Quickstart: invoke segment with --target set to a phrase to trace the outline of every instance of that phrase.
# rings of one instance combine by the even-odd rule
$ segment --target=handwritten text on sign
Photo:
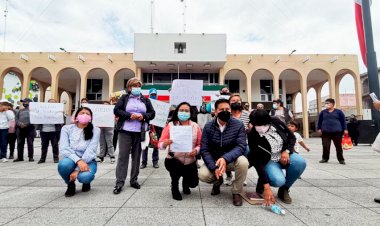
[[[114,112],[114,107],[113,105],[95,104],[84,104],[82,105],[91,109],[93,114],[93,118],[92,122],[95,126],[100,127],[114,127],[114,115],[113,110]]]
[[[181,103],[182,102],[187,102],[192,106],[201,106],[202,104],[203,84],[203,80],[187,80],[177,79],[173,81],[172,88],[170,94],[170,104],[173,105],[177,105]]]
[[[50,103],[34,102],[30,102],[29,106],[30,114],[30,120],[31,124],[63,124],[64,122],[63,114],[64,110],[64,104],[62,103]]]
[[[170,129],[170,138],[173,142],[171,145],[171,151],[174,152],[191,152],[192,150],[192,140],[193,142],[192,135],[192,126],[171,126]]]
[[[152,99],[150,99],[150,100],[155,111],[155,117],[154,119],[150,121],[150,124],[160,127],[165,127],[168,117],[170,109],[170,104]]]

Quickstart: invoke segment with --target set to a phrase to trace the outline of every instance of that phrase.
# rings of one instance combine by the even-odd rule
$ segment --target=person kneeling
[[[168,150],[168,154],[165,160],[165,168],[169,171],[171,178],[171,190],[173,199],[178,200],[182,200],[182,197],[179,191],[178,185],[180,177],[182,176],[182,185],[184,194],[191,194],[190,188],[195,188],[199,184],[198,174],[195,156],[199,153],[201,138],[202,134],[200,128],[197,123],[190,120],[190,117],[192,112],[191,107],[189,103],[183,102],[177,106],[169,123],[164,129],[161,136],[159,143],[160,149],[165,149],[169,146]],[[192,130],[192,152],[171,152],[171,147],[170,145],[174,142],[170,138],[171,127],[172,128],[176,126],[191,126]]]
[[[235,171],[235,179],[232,184],[233,202],[235,206],[242,206],[242,198],[240,195],[243,191],[243,184],[246,178],[249,164],[247,158],[242,154],[245,152],[247,144],[246,139],[246,134],[244,124],[239,120],[231,117],[231,108],[228,100],[220,99],[215,102],[215,112],[216,118],[206,124],[204,128],[202,136],[200,153],[205,163],[200,169],[198,175],[201,181],[213,184],[211,195],[216,195],[220,194],[220,186],[223,182],[223,174],[227,171]]]
[[[271,118],[265,110],[258,109],[252,116],[251,114],[250,122],[254,127],[248,134],[248,141],[250,150],[248,157],[251,166],[254,166],[259,176],[256,191],[258,193],[263,194],[267,205],[276,202],[269,186],[279,187],[278,194],[278,198],[286,204],[290,204],[292,201],[289,195],[289,189],[293,184],[302,174],[306,167],[306,163],[305,159],[294,151],[294,146],[296,142],[296,139],[294,135],[281,120],[275,117]],[[284,168],[286,172],[286,177],[283,172]]]
[[[77,178],[80,183],[83,183],[82,192],[88,192],[91,188],[90,184],[95,177],[95,174],[97,170],[96,155],[100,134],[100,129],[96,127],[95,128],[91,122],[92,118],[92,111],[86,107],[80,107],[75,114],[75,119],[76,123],[74,124],[64,126],[61,131],[60,146],[61,155],[65,158],[59,161],[58,168],[58,172],[68,186],[65,196],[68,197],[74,196],[76,191],[75,182]]]

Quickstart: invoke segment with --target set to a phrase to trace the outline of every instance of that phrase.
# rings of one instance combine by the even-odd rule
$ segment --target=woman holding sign
[[[179,191],[178,185],[181,175],[183,179],[182,181],[183,191],[184,194],[191,194],[190,187],[195,188],[199,182],[195,155],[199,154],[201,137],[201,130],[197,123],[190,120],[192,109],[189,103],[183,102],[178,105],[173,114],[173,116],[169,123],[164,129],[161,136],[159,144],[160,149],[164,149],[168,148],[168,154],[165,160],[165,168],[169,171],[171,178],[171,190],[173,199],[178,200],[182,200],[182,197]],[[191,146],[189,150],[178,150],[173,150],[176,143],[181,141],[175,140],[174,135],[170,133],[178,126],[191,127]],[[188,135],[186,139],[189,139]]]
[[[77,178],[80,183],[83,183],[82,192],[88,192],[91,188],[90,184],[95,177],[95,174],[97,170],[96,155],[100,134],[100,128],[94,127],[91,121],[93,116],[90,108],[82,107],[77,110],[75,117],[76,123],[74,124],[64,126],[61,131],[60,147],[61,154],[64,158],[58,162],[58,172],[68,186],[65,196],[68,197],[75,195],[76,189],[75,182]]]

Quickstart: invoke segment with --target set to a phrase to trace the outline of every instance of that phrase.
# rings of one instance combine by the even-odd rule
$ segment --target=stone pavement
[[[214,197],[210,195],[211,186],[203,183],[192,191],[192,195],[183,195],[183,201],[176,201],[171,198],[170,185],[170,177],[163,164],[164,153],[160,153],[160,169],[154,169],[150,163],[147,168],[140,171],[139,181],[142,185],[140,191],[126,186],[121,194],[115,196],[112,192],[114,184],[116,164],[110,164],[109,159],[98,165],[98,171],[90,192],[84,193],[80,192],[81,185],[77,183],[77,194],[69,199],[64,197],[66,186],[57,173],[57,164],[52,163],[52,156],[50,148],[47,163],[38,165],[40,150],[40,141],[36,138],[35,151],[35,162],[9,163],[0,163],[0,225],[11,225],[155,225],[360,225],[380,225],[380,204],[374,203],[373,198],[380,195],[380,154],[375,152],[368,146],[359,146],[350,151],[345,151],[346,165],[339,165],[336,159],[334,147],[329,164],[318,164],[321,157],[321,142],[319,138],[305,140],[312,150],[309,154],[302,150],[301,154],[307,159],[308,165],[302,177],[291,189],[293,204],[287,205],[279,202],[286,210],[286,216],[278,216],[258,206],[254,206],[244,203],[242,207],[233,207],[230,187],[222,187],[220,196]],[[255,170],[251,168],[248,175],[248,186],[244,189],[254,191],[257,178]],[[276,195],[277,189],[273,189]]]

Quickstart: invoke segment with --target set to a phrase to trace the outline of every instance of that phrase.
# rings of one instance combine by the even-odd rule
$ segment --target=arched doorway
[[[227,72],[225,76],[224,84],[227,85],[231,93],[239,93],[245,103],[247,100],[247,81],[246,76],[244,72],[238,69],[232,69]]]
[[[274,86],[273,79],[274,79],[273,75],[269,70],[265,69],[257,69],[252,75],[251,82],[252,92],[251,96],[252,102],[252,108],[256,108],[256,107],[258,103],[262,103],[264,106],[264,108],[268,110],[272,108],[272,102],[274,98]]]
[[[109,76],[105,70],[100,68],[95,68],[90,70],[87,74],[86,79],[87,86],[86,87],[86,96],[90,101],[94,101],[109,100]]]
[[[336,98],[337,106],[344,112],[346,116],[353,114],[358,116],[360,120],[363,116],[362,101],[362,95],[359,91],[361,88],[359,81],[359,79],[354,72],[350,70],[344,69],[338,72],[335,78],[336,80],[336,86],[337,94]]]
[[[45,93],[44,91],[47,87],[51,85],[51,74],[46,68],[42,67],[39,67],[32,70],[29,76],[30,80],[29,91],[28,97],[34,101],[37,102],[44,102],[45,98]]]
[[[70,94],[69,97],[71,98],[71,102],[68,102],[71,106],[68,107],[68,114],[71,114],[73,110],[75,110],[78,106],[80,95],[81,79],[80,74],[76,69],[72,68],[63,68],[58,74],[58,90],[61,90],[66,92]]]
[[[115,74],[113,84],[114,82],[113,91],[114,92],[124,90],[129,79],[130,79],[136,76],[135,75],[134,72],[130,69],[126,68],[122,68],[124,69],[121,69]]]
[[[17,68],[13,67],[7,69],[2,72],[1,76],[1,80],[3,85],[1,94],[1,98],[4,98],[13,103],[14,107],[16,107],[20,105],[20,101],[22,94],[23,74],[21,70]]]

